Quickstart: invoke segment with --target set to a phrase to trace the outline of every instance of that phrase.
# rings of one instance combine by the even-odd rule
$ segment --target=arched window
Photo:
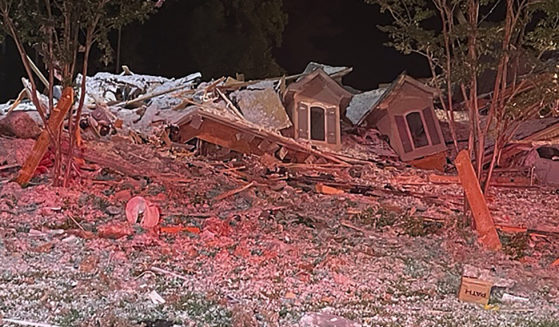
[[[311,140],[324,141],[326,140],[325,125],[325,109],[321,107],[313,106],[310,111],[311,129]]]
[[[406,115],[406,119],[409,129],[415,148],[420,148],[429,145],[429,141],[427,136],[421,115],[419,112],[413,112]]]

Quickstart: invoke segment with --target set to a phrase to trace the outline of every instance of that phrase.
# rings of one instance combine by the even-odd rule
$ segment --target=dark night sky
[[[403,70],[416,77],[424,77],[429,73],[422,58],[401,55],[396,51],[383,45],[388,39],[375,26],[390,23],[389,18],[380,14],[377,6],[365,4],[362,0],[284,0],[284,6],[288,14],[289,21],[283,35],[282,47],[272,50],[276,60],[289,75],[301,72],[310,60],[333,65],[353,66],[354,71],[344,79],[345,83],[358,89],[365,90],[376,88],[379,83],[390,82]],[[133,26],[124,31],[124,37],[137,39],[141,46],[133,54],[141,62],[143,58],[150,57],[151,61],[171,62],[173,65],[145,65],[146,67],[130,67],[137,73],[155,74],[171,77],[180,77],[193,72],[193,68],[181,60],[181,49],[191,46],[180,40],[185,31],[181,31],[182,18],[180,10],[170,4],[144,24],[141,29],[142,35],[135,34],[137,29]],[[10,39],[0,47],[0,102],[16,97],[21,88],[20,76],[24,76],[22,68]],[[217,76],[203,76],[207,79]]]
[[[378,87],[378,83],[390,82],[400,73],[405,70],[413,76],[423,77],[428,75],[428,68],[423,60],[417,56],[404,56],[395,50],[384,45],[388,40],[385,34],[378,30],[376,26],[390,24],[390,18],[380,14],[378,7],[366,4],[361,0],[327,0],[328,6],[324,0],[285,0],[289,15],[289,23],[284,34],[283,46],[275,52],[278,63],[290,73],[296,73],[303,70],[307,62],[311,60],[334,65],[351,66],[355,70],[344,79],[345,83],[361,90],[367,90]]]

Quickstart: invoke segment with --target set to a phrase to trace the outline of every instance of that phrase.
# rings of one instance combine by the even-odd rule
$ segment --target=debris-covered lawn
[[[193,157],[189,152],[118,143],[88,143],[85,150],[120,158],[115,168],[83,163],[70,189],[53,188],[44,174],[35,177],[32,185],[24,189],[10,182],[33,142],[0,138],[0,318],[67,326],[218,326],[287,326],[310,325],[310,321],[338,316],[366,326],[557,326],[559,322],[559,268],[551,266],[558,256],[557,234],[501,234],[505,251],[492,254],[481,249],[461,213],[459,185],[416,184],[411,187],[401,184],[402,175],[426,176],[427,172],[381,165],[356,165],[349,168],[275,164],[253,157],[240,157],[225,162]],[[507,216],[510,223],[537,222],[540,216],[547,227],[556,225],[559,195],[551,189],[499,189],[492,206],[499,206],[497,221]],[[491,270],[496,281],[489,307],[460,302],[457,295],[465,265]],[[161,214],[160,228],[148,231],[127,222],[125,207],[130,198],[140,195],[158,207]],[[350,191],[335,195],[319,194],[311,181],[335,180],[371,188],[365,195]],[[516,303],[503,303],[504,293],[530,299]],[[339,318],[336,325],[320,326],[350,326]]]

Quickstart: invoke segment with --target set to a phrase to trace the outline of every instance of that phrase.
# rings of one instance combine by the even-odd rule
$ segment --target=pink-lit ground
[[[114,142],[109,145],[90,143],[86,146],[99,153],[116,156],[150,177],[130,177],[99,165],[82,166],[82,177],[68,189],[50,187],[49,174],[39,175],[26,190],[8,181],[18,170],[10,169],[0,172],[0,317],[70,326],[139,326],[138,322],[160,319],[184,326],[297,326],[304,315],[315,312],[327,312],[369,326],[556,326],[559,318],[559,270],[549,266],[559,257],[558,240],[552,236],[504,237],[504,253],[488,253],[478,247],[473,231],[461,225],[462,191],[458,185],[437,186],[426,182],[428,173],[388,162],[342,169],[311,169],[266,167],[256,158],[242,158],[225,163],[149,146],[132,146]],[[531,189],[494,189],[490,207],[497,222],[552,230],[558,228],[559,195],[551,188]],[[496,300],[503,292],[529,298],[529,303],[499,305],[498,312],[461,302],[456,297],[464,264],[491,269],[498,279],[513,281],[511,287],[496,290]],[[129,197],[140,195],[161,208],[161,227],[190,227],[188,231],[173,233],[147,230],[128,224],[124,210]],[[317,194],[311,185],[305,185],[300,177],[333,180],[372,187],[367,196],[358,194],[328,195]],[[21,164],[33,141],[0,139],[0,165]],[[253,180],[256,184],[247,190],[219,201],[214,199]],[[166,303],[155,304],[148,295],[155,290]],[[424,220],[434,217],[438,224]]]

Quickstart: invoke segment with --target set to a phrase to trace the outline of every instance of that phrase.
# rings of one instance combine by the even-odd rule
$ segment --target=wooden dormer
[[[345,116],[345,110],[351,98],[352,94],[341,86],[320,68],[287,87],[284,98],[284,102],[293,123],[293,137],[296,139],[308,140],[314,144],[339,148],[341,144],[340,117]]]

